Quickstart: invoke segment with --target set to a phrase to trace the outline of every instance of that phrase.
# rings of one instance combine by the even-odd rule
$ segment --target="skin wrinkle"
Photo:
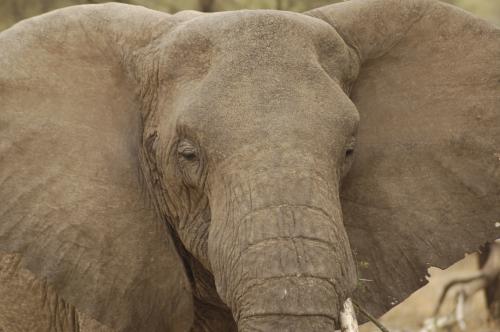
[[[226,198],[226,204],[229,204],[230,208],[226,208],[227,214],[226,218],[229,220],[231,215],[235,215],[235,209],[237,205],[230,203],[234,201],[232,198]],[[227,186],[231,189],[225,191],[228,192],[230,197],[235,197],[234,186],[230,185]],[[317,212],[328,215],[328,212],[327,214],[325,210],[321,211],[317,211]],[[251,189],[247,192],[251,198],[251,194],[252,190]],[[253,209],[253,201],[252,199],[251,206]],[[244,183],[250,183],[250,181],[244,181]],[[234,229],[235,233],[238,230]],[[237,253],[235,251],[234,254],[229,255],[233,255]],[[250,188],[252,187],[247,187]],[[237,283],[236,286],[237,288]]]
[[[416,19],[412,22],[411,22],[406,30],[403,34],[401,38],[393,43],[384,53],[378,56],[380,58],[390,53],[391,50],[397,47],[399,43],[401,43],[410,32],[412,28],[416,26],[426,15],[432,8],[432,2],[427,0],[424,4],[426,4],[424,8],[419,8],[419,12],[420,12]],[[420,1],[419,4],[420,4],[424,3],[424,1]],[[370,60],[368,57],[366,60]]]
[[[229,311],[216,292],[216,288],[235,312],[248,303],[275,313],[280,306],[268,288],[241,298],[237,293],[252,276],[306,269],[331,273],[334,291],[318,295],[318,303],[332,296],[338,307],[351,292],[355,275],[350,243],[360,252],[359,259],[368,261],[377,286],[370,294],[376,314],[387,307],[387,294],[406,294],[417,286],[418,271],[430,250],[442,250],[446,258],[431,261],[447,265],[463,249],[469,250],[494,230],[481,221],[497,216],[496,195],[481,182],[498,182],[476,162],[469,165],[437,144],[426,147],[445,156],[443,165],[456,165],[453,176],[443,177],[440,170],[408,141],[447,140],[446,130],[470,118],[467,104],[483,109],[492,124],[498,99],[478,77],[490,75],[482,65],[496,63],[494,29],[436,2],[409,0],[357,0],[316,10],[324,21],[298,14],[267,11],[198,15],[172,16],[133,7],[117,5],[93,6],[65,10],[17,25],[20,34],[0,40],[8,45],[2,55],[15,70],[2,69],[1,74],[26,83],[24,91],[35,90],[40,82],[51,83],[44,91],[46,106],[37,109],[39,97],[8,89],[7,110],[20,108],[40,110],[41,117],[31,116],[11,122],[19,128],[38,128],[43,135],[54,135],[54,141],[41,144],[42,151],[73,136],[36,124],[39,119],[78,113],[87,115],[67,118],[83,125],[72,128],[78,132],[89,129],[87,141],[110,141],[119,153],[85,164],[104,184],[67,192],[68,196],[82,197],[65,201],[66,205],[96,206],[93,213],[78,215],[68,210],[66,215],[101,232],[80,239],[96,258],[94,271],[79,255],[78,228],[62,230],[54,220],[66,210],[46,214],[43,228],[34,216],[20,220],[30,231],[7,232],[16,238],[7,246],[22,250],[38,275],[49,277],[63,294],[94,315],[104,315],[107,323],[134,330],[157,319],[162,330],[176,330],[161,319],[179,303],[161,301],[161,293],[189,299],[182,313],[195,310],[195,329],[234,330],[215,324],[219,321],[232,322]],[[149,209],[135,209],[140,196],[127,178],[136,175],[119,166],[135,162],[136,153],[131,144],[136,135],[140,142],[141,174],[160,221],[167,223],[168,233],[157,225],[148,229]],[[359,118],[358,107],[366,124],[359,133],[361,151],[355,178],[341,189],[344,148]],[[29,159],[20,159],[30,171],[46,164],[55,169],[64,186],[81,180],[63,173],[79,155],[89,153],[83,149],[42,156],[33,167]],[[181,134],[194,141],[206,160],[190,167],[179,165],[172,150]],[[473,146],[456,146],[457,151],[478,150],[477,156],[492,152],[484,147],[496,145],[497,132],[484,125],[479,130],[484,139]],[[415,209],[408,189],[423,197],[429,192],[440,194],[437,200],[454,202],[443,207],[427,198]],[[449,239],[440,232],[447,226],[456,227],[465,223],[471,228],[449,234],[461,234],[459,244],[445,245]],[[345,214],[357,236],[348,239],[342,224],[340,190],[346,193]],[[25,187],[37,190],[20,198],[33,205],[46,199],[33,180]],[[329,240],[325,257],[307,255],[307,248],[322,250],[322,234]],[[273,256],[264,250],[250,258],[248,249],[265,249],[266,244],[284,248]],[[457,176],[473,174],[477,188],[466,188]],[[30,24],[44,35],[35,43],[29,42],[31,32],[25,27]],[[134,290],[144,274],[151,281],[140,294]],[[141,110],[142,128],[130,125],[137,120],[125,115]],[[120,71],[124,67],[134,82],[123,87]],[[410,164],[420,166],[398,178],[386,171],[413,169]],[[434,226],[441,229],[425,241],[416,241]],[[186,293],[162,283],[166,274]],[[16,203],[11,216],[12,224],[23,212]],[[398,268],[389,286],[378,282]],[[455,67],[465,58],[473,70]],[[113,219],[127,226],[120,231],[113,228]],[[156,264],[147,264],[143,257],[156,257]],[[125,294],[119,305],[111,294]],[[26,48],[15,44],[15,39],[26,40]],[[346,95],[355,79],[351,101]],[[403,249],[405,256],[399,267],[397,259]],[[428,72],[428,64],[437,64],[433,74]],[[104,176],[113,169],[119,170],[114,177]],[[101,247],[91,248],[92,236]],[[121,146],[124,136],[129,138],[128,146]],[[271,326],[271,320],[260,325],[260,329]],[[326,266],[313,266],[316,258]],[[81,290],[94,289],[95,293],[83,294]],[[458,122],[442,126],[449,118]],[[135,88],[136,100],[128,100]],[[25,51],[40,48],[40,54]],[[45,230],[33,238],[38,228]],[[360,204],[363,200],[378,206]],[[9,157],[0,161],[9,165]]]
[[[463,181],[461,176],[451,168],[446,166],[441,159],[437,158],[433,158],[434,164],[446,172],[442,173],[448,175],[442,177],[450,177],[449,175],[451,174],[453,178],[458,180],[458,181],[464,188],[472,193],[477,197],[484,198],[480,196],[487,196],[485,193],[479,194],[476,189],[469,186]],[[366,207],[371,207],[379,209],[384,209],[388,210],[391,209],[390,207],[378,206],[373,205],[366,202],[357,202],[353,200],[349,199],[345,197],[342,197],[342,201],[346,201],[353,204]],[[429,212],[427,217],[431,218],[432,216],[431,212]],[[417,211],[422,214],[426,212],[423,211]]]
[[[314,10],[309,12],[311,16],[315,17],[326,22],[327,22],[332,25],[332,26],[338,34],[339,33],[339,29],[332,24],[333,23],[327,15],[327,14],[320,10]],[[344,38],[343,39],[345,43],[349,48],[349,49],[353,51],[360,64],[361,62],[361,53],[359,49],[355,44],[351,43],[348,39]]]
[[[410,33],[411,29],[419,23],[433,7],[433,1],[422,0],[424,1],[415,1],[414,5],[416,2],[418,6],[426,5],[422,8],[418,7],[418,15],[408,23],[408,18],[413,18],[415,15],[406,15],[407,20],[403,23],[407,25],[404,32],[398,31],[400,37],[392,42],[391,45],[385,45],[384,52],[373,55],[368,54],[364,56],[362,50],[366,48],[365,45],[359,45],[350,37],[353,36],[352,31],[345,31],[343,26],[337,22],[325,12],[320,9],[314,9],[306,13],[307,14],[327,22],[332,25],[342,38],[348,47],[352,49],[356,55],[359,62],[359,68],[366,62],[370,60],[374,60],[382,57],[390,53],[391,50],[397,47],[399,43],[403,41],[408,34]]]
[[[300,256],[299,251],[298,251],[296,242],[297,237],[292,237],[291,240],[296,254],[295,256],[296,258],[296,262],[299,269],[302,269],[301,264],[301,262],[299,258]],[[295,216],[293,211],[293,209],[292,212],[292,213],[293,226],[295,230],[296,224]],[[244,250],[246,251],[251,247],[247,247],[248,248]],[[256,245],[255,243],[254,245]]]
[[[318,243],[324,244],[325,245],[334,252],[336,252],[338,248],[334,247],[332,243],[319,238],[316,238],[299,235],[292,236],[282,236],[267,238],[259,241],[255,243],[251,243],[247,245],[244,249],[240,251],[240,256],[244,256],[246,252],[251,250],[255,250],[255,248],[263,245],[267,245],[268,242],[291,241],[295,248],[297,259],[300,256],[297,250],[296,245],[293,241],[296,240],[308,241]],[[296,263],[300,263],[298,259]],[[297,265],[300,267],[300,264]]]
[[[302,175],[306,175],[312,178],[321,180],[321,184],[327,186],[331,195],[336,196],[338,191],[332,186],[331,181],[326,178],[324,174],[332,173],[331,169],[320,169],[317,167],[305,170],[301,170],[300,173],[296,171],[294,173],[294,177],[298,178]],[[256,179],[263,176],[271,177],[282,174],[282,170],[277,170],[273,168],[261,168],[249,175],[244,177],[240,174],[238,174],[238,181],[242,182],[251,183]],[[223,165],[220,165],[221,168],[226,168],[225,164],[227,164],[230,160],[226,160]],[[227,172],[226,177],[230,178],[232,174]],[[238,157],[236,155],[236,160]]]
[[[10,254],[0,253],[0,257],[3,266],[0,269],[0,279],[3,285],[11,288],[20,297],[29,297],[24,304],[26,306],[24,312],[28,314],[23,320],[27,322],[26,325],[22,324],[17,325],[15,321],[8,321],[5,327],[7,331],[33,329],[56,331],[80,331],[79,314],[74,306],[70,304],[57,294],[52,287],[48,284],[47,280],[41,280],[34,275],[22,266],[22,260],[20,254]],[[10,306],[3,303],[3,307],[0,315],[3,318],[14,318],[15,312]],[[7,298],[11,298],[12,294],[6,293],[2,289],[2,295],[7,295]],[[32,309],[42,309],[42,311],[34,310]]]
[[[241,223],[251,215],[255,213],[275,208],[290,207],[302,207],[307,208],[313,211],[317,212],[325,217],[329,220],[333,220],[335,219],[322,208],[306,204],[288,203],[284,203],[280,204],[276,204],[264,206],[257,209],[252,210],[246,214],[241,217],[239,221],[236,222],[239,224]]]
[[[432,159],[436,165],[444,171],[443,173],[447,175],[447,177],[451,177],[459,182],[461,186],[465,188],[468,191],[473,194],[480,199],[483,199],[488,196],[488,192],[481,192],[467,181],[467,180],[463,175],[459,174],[457,170],[451,167],[447,167],[444,161],[437,158]]]
[[[379,276],[384,275],[384,271],[381,266],[383,265],[381,264],[377,264],[377,259],[378,258],[374,257],[366,260],[368,261],[366,262],[375,263],[370,265],[374,265],[372,269],[376,270],[377,271],[372,274],[378,276],[380,277],[378,278],[385,278]],[[454,215],[458,218],[452,218],[458,223],[463,223],[466,219],[468,222],[469,223],[472,216],[467,216],[465,219],[459,216],[464,214],[465,209],[458,209],[454,208],[454,211],[450,211],[452,215]],[[430,80],[426,80],[426,82],[431,81],[436,88],[440,86],[445,87],[448,89],[451,87],[450,83],[436,81],[431,79]],[[461,80],[454,80],[453,87],[464,86],[470,86],[475,81],[468,79],[467,83],[461,84]],[[425,246],[418,246],[422,248],[421,252],[422,251],[423,251],[427,252],[427,249],[422,249],[428,247],[433,248],[428,250],[429,252],[443,252],[443,251],[442,247],[440,250],[436,251],[436,249],[434,249],[432,245],[429,245]],[[379,228],[371,227],[368,225],[363,226],[361,222],[359,222],[354,225],[358,227],[364,226],[362,227],[368,229],[372,232],[372,233],[378,229]],[[409,280],[408,276],[404,274],[405,269],[402,269],[401,267],[397,269],[399,270],[397,271],[401,271],[401,278],[403,278],[403,280]],[[405,296],[401,296],[402,292],[400,287],[397,284],[395,288],[396,290],[392,293],[396,294],[401,297]],[[395,90],[393,86],[389,85],[383,85],[388,87],[386,88],[395,91],[392,93],[396,96],[400,95],[399,94],[399,92]],[[361,210],[363,209],[368,210],[363,204],[359,204],[354,208],[357,210]],[[373,101],[369,104],[370,108],[365,111],[370,111],[374,112],[377,110],[372,110],[372,108],[376,109],[375,105],[373,105]],[[428,212],[429,216],[435,216],[436,212],[429,208]],[[430,172],[429,172],[428,176],[434,178],[434,179],[438,179],[440,178],[436,176]],[[428,103],[428,107],[432,106],[432,100],[434,99],[430,98]],[[388,250],[380,249],[377,251],[382,252],[387,252],[389,256],[389,254]],[[382,289],[385,287],[379,286],[374,286],[375,289]],[[453,161],[458,165],[460,162],[454,158]],[[377,296],[369,296],[370,299],[377,299]],[[380,303],[386,302],[385,301],[385,299],[379,299]],[[441,89],[436,92],[438,93],[442,93],[445,92]],[[484,213],[491,216],[492,212],[483,212]],[[376,216],[374,216],[372,221],[376,222],[377,220]],[[398,251],[405,250],[409,250],[406,248],[402,248]],[[437,260],[435,259],[431,260],[427,260],[426,262],[435,261]],[[376,249],[378,248],[371,248],[374,252],[378,250]],[[415,258],[419,254],[416,254],[412,252]],[[385,207],[385,209],[389,212],[390,208]],[[466,206],[470,204],[469,203],[467,203],[463,202],[466,203],[462,205]],[[390,234],[388,234],[389,236],[384,238],[386,239],[390,238]],[[378,205],[383,205],[384,202],[379,202],[380,204]],[[467,238],[473,238],[472,234]],[[347,209],[348,214],[350,210],[354,210],[352,209]],[[481,210],[486,211],[487,207]],[[378,196],[375,194],[376,195],[371,195],[374,197]],[[436,148],[434,147],[428,146],[430,147],[428,148]],[[468,230],[468,231],[472,232],[472,229]],[[425,50],[425,47],[420,48]],[[449,61],[449,58],[446,58],[447,61]],[[460,105],[457,109],[458,110],[460,109]],[[444,187],[446,187],[441,184],[439,185]],[[426,235],[422,233],[421,236],[422,236]],[[483,57],[479,57],[479,58],[484,59]],[[490,209],[490,211],[493,211],[493,209]],[[436,218],[430,218],[432,220]],[[409,239],[411,241],[415,239]],[[407,290],[406,292],[403,294],[407,294]],[[470,76],[475,76],[473,75],[467,75]],[[392,251],[390,254],[393,255]],[[381,218],[382,220],[386,218]],[[383,233],[389,233],[387,232],[383,231],[385,232]],[[457,99],[461,99],[459,98],[454,98]],[[461,58],[460,56],[457,58]],[[378,113],[379,115],[382,113]],[[363,144],[367,144],[366,142]],[[373,200],[374,202],[377,200]],[[362,298],[366,298],[368,297],[364,297]],[[398,57],[401,58],[401,56]],[[418,195],[418,193],[415,194]],[[393,227],[393,225],[390,226]],[[401,47],[403,46],[402,44]],[[401,60],[402,61],[405,59]],[[488,218],[483,218],[486,219]],[[444,267],[446,266],[441,266]],[[373,294],[376,295],[378,294]]]
[[[293,177],[296,178],[304,178],[319,179],[318,184],[325,185],[328,189],[329,194],[332,198],[339,195],[335,193],[339,192],[332,186],[331,181],[326,178],[324,174],[331,174],[331,170],[325,170],[323,171],[316,169],[301,170],[300,172],[294,170]],[[278,171],[274,169],[265,169],[259,168],[259,170],[252,172],[252,174],[247,176],[239,174],[236,176],[238,177],[237,181],[242,183],[244,182],[249,184],[254,182],[258,179],[265,176],[270,178],[282,175],[283,170]],[[226,174],[226,178],[227,177],[231,178],[231,174]]]
[[[100,46],[113,46],[106,37],[113,35],[111,30],[122,31],[125,37],[119,40],[135,47],[135,41],[142,38],[149,43],[148,27],[137,34],[136,18],[147,16],[149,24],[154,24],[157,17],[166,15],[139,7],[114,5],[72,7],[47,14],[20,24],[0,36],[2,43],[2,59],[7,59],[7,63],[19,61],[19,66],[1,67],[1,78],[22,76],[23,72],[15,68],[22,67],[32,78],[21,92],[27,98],[12,98],[10,89],[5,92],[6,113],[16,133],[6,132],[14,137],[28,137],[40,131],[40,138],[36,142],[41,155],[35,161],[31,160],[33,143],[25,143],[30,155],[20,155],[13,160],[34,174],[18,174],[8,186],[33,190],[33,185],[51,176],[51,170],[56,172],[57,181],[56,186],[48,184],[49,191],[34,192],[24,199],[24,206],[19,205],[7,221],[19,214],[27,215],[25,232],[19,227],[14,237],[2,242],[2,249],[21,251],[24,263],[38,278],[47,277],[58,292],[91,314],[103,317],[105,321],[120,330],[176,330],[191,323],[186,310],[190,310],[189,293],[183,279],[184,272],[177,269],[177,256],[167,256],[173,249],[170,242],[160,240],[148,209],[137,209],[135,203],[141,199],[135,191],[134,175],[125,165],[134,165],[131,156],[135,151],[127,144],[136,138],[137,129],[130,114],[138,109],[132,99],[132,93],[122,77],[114,72],[116,65],[114,57],[101,58]],[[117,234],[124,226],[130,229],[122,239],[115,239],[116,245],[105,247],[98,236],[94,247],[88,249],[93,257],[98,257],[90,273],[83,278],[81,272],[88,264],[78,259],[71,259],[78,251],[72,252],[80,229],[67,229],[70,241],[64,241],[66,230],[62,233],[56,219],[69,220],[85,229],[97,230],[104,234]],[[82,126],[75,126],[69,134],[58,129],[53,131],[42,124],[60,116],[74,122],[87,124],[86,128],[94,128],[93,135],[84,135],[87,141],[113,142],[113,155],[105,156],[106,150],[92,151],[92,144],[80,150],[61,151],[66,143],[81,147]],[[130,288],[130,283],[119,283],[115,276],[121,276],[128,281],[141,274],[151,281],[140,294]],[[65,175],[64,168],[84,175],[93,173],[108,186],[82,186],[86,180]],[[43,105],[32,100],[40,97],[30,93],[38,82],[45,82]],[[156,256],[156,266],[144,266],[139,272],[137,262],[147,256]],[[45,201],[61,207],[74,207],[78,209],[59,209],[55,215],[46,214]],[[184,318],[187,324],[174,323],[164,312]],[[55,302],[56,310],[71,319],[72,314],[65,310],[61,303]],[[29,117],[15,117],[17,108],[31,110]],[[61,330],[63,325],[46,316],[51,329]],[[51,75],[44,80],[45,72],[56,60],[61,59]],[[149,308],[154,308],[153,320],[145,322],[141,314],[149,315]],[[34,234],[39,224],[55,231]],[[151,293],[165,294],[165,290],[172,298],[157,300]],[[86,155],[92,157],[89,163],[75,164]],[[130,295],[123,298],[111,296],[129,291]],[[34,38],[41,30],[44,36],[43,42]],[[105,12],[109,19],[105,22],[98,22]],[[2,160],[2,167],[12,164],[12,160]],[[175,296],[179,297],[174,309],[171,303]],[[9,196],[15,196],[19,191],[14,187]],[[95,82],[77,87],[78,82]],[[23,52],[34,48],[41,52]],[[19,99],[18,106],[13,105],[13,99]],[[106,127],[106,134],[101,136],[100,131]],[[130,321],[130,313],[134,313],[134,322]],[[15,57],[19,50],[24,56]],[[109,214],[101,213],[107,207]],[[87,29],[81,30],[82,21]],[[169,286],[166,278],[174,282]],[[125,20],[128,29],[122,28]],[[61,82],[55,82],[56,77],[61,78]],[[54,149],[46,149],[51,143]],[[25,296],[27,304],[31,296]],[[48,143],[46,137],[54,138]],[[132,208],[127,211],[127,203]],[[87,208],[89,213],[82,213]]]
[[[31,196],[36,195],[45,190],[44,186],[51,186],[55,184],[58,180],[57,175],[53,174],[46,179],[37,183],[33,186],[29,187],[22,191],[13,199],[13,203],[10,205],[6,204],[7,208],[0,213],[5,214],[13,211],[15,207],[17,202],[21,202],[27,200]]]
[[[333,281],[332,283],[332,278],[329,278],[321,276],[308,274],[301,274],[300,276],[294,275],[284,275],[276,276],[261,278],[253,278],[246,284],[250,284],[245,287],[241,286],[237,289],[239,290],[238,300],[240,300],[250,292],[254,288],[259,287],[263,285],[267,282],[272,280],[287,279],[294,279],[305,280],[309,279],[316,280],[321,280],[329,284],[334,290],[337,295],[338,293],[338,287]]]
[[[234,185],[230,185],[228,181],[224,181],[227,189],[224,192],[229,193],[229,199],[228,196],[225,200],[226,204],[230,205],[225,209],[227,217],[227,222],[231,222],[232,218],[234,217],[230,217],[235,214],[234,207],[237,206],[233,203],[236,201],[232,198],[235,196]],[[260,211],[264,211],[269,208],[298,207],[302,207],[307,208],[311,207],[309,205],[297,204],[298,205],[292,204],[276,204],[272,205],[257,210]],[[331,221],[331,216],[322,209],[318,208],[311,211],[318,214],[321,216],[325,217]],[[241,197],[246,197],[246,199],[250,200],[249,198],[252,194],[251,186],[244,185],[240,188],[247,188],[250,190],[245,190],[246,194]],[[234,280],[235,286],[231,289],[241,289],[241,277],[238,281]],[[243,295],[241,293],[233,300],[235,304],[240,301]],[[250,213],[243,216],[240,220],[250,219],[250,216],[254,213]],[[230,258],[234,255],[232,253],[229,257],[229,261],[233,261],[232,265],[235,264],[233,258]],[[244,253],[240,251],[236,257],[241,257]],[[242,225],[242,222],[236,222],[235,225]],[[253,205],[253,199],[252,202],[252,209],[255,209]],[[250,183],[247,181],[243,181],[243,183]],[[232,228],[237,232],[238,232],[236,228]],[[297,249],[296,253],[299,253],[298,247]],[[345,276],[345,271],[341,273]],[[233,239],[236,235],[232,235]],[[282,241],[286,238],[282,237]],[[239,245],[234,246],[239,248]],[[239,316],[236,316],[237,321]],[[233,308],[235,306],[231,305]],[[291,238],[293,237],[288,237]],[[329,278],[324,278],[327,279]]]
[[[144,125],[143,129],[149,129],[154,122],[157,112],[153,111],[158,108],[158,94],[160,83],[159,75],[160,67],[159,62],[161,50],[154,42],[152,44],[145,47],[134,52],[134,57],[131,62],[136,64],[133,68],[132,73],[134,80],[138,82],[135,93],[140,101],[142,121]],[[145,77],[143,73],[148,73]]]
[[[233,204],[233,200],[234,194],[233,190],[234,186],[228,184],[228,193],[229,197],[227,197],[228,208],[227,212],[226,222],[229,223],[233,220],[233,216],[235,215],[235,204]],[[236,250],[236,245],[240,245],[237,242],[234,247],[230,247],[230,251],[228,257],[228,262],[232,262],[239,259],[240,255]],[[239,232],[239,223],[234,223],[235,227],[230,228],[233,232],[231,236],[232,239],[240,239],[237,235]],[[233,288],[238,287],[239,283],[241,279],[233,283],[235,284]],[[221,267],[224,269],[227,267],[223,266]]]
[[[274,316],[283,317],[283,316],[288,317],[286,316],[295,317],[321,317],[326,318],[329,320],[333,321],[333,324],[336,324],[337,320],[335,317],[329,315],[319,314],[296,313],[288,313],[284,315],[281,313],[275,313],[269,312],[271,313],[261,314],[257,314],[249,315],[241,318],[240,317],[241,321],[240,325],[243,325],[246,320],[250,320],[255,318],[270,317]]]
[[[146,155],[147,169],[157,175],[158,180],[153,188],[160,186],[161,189],[153,190],[153,197],[158,197],[158,193],[160,193],[161,200],[156,199],[156,205],[161,215],[165,216],[167,224],[172,225],[177,225],[184,224],[178,221],[172,220],[172,215],[179,215],[178,213],[173,214],[172,212],[179,209],[173,206],[169,207],[171,203],[175,202],[170,194],[169,188],[164,186],[162,181],[163,175],[158,171],[156,158],[151,159],[152,156],[163,155],[155,148],[155,144],[158,140],[157,132],[154,132],[154,136],[150,136],[150,138]],[[199,299],[205,297],[200,294],[199,286],[200,288],[201,284],[195,282],[197,274],[192,272],[193,266],[189,258],[186,254],[187,251],[182,243],[179,239],[175,243],[183,259],[183,261],[193,288],[193,292],[195,297],[195,305],[204,301]],[[167,151],[171,151],[170,156],[176,155],[172,152],[176,142],[175,140],[170,140],[169,148],[165,149]],[[177,237],[177,232],[174,228],[170,226],[172,236]],[[149,112],[148,115],[150,121],[153,119],[155,112]],[[156,71],[155,82],[159,82],[158,75],[158,71]],[[181,213],[181,215],[188,216],[187,212]],[[189,211],[189,206],[183,210],[185,211]],[[197,324],[205,324],[201,320]],[[156,91],[154,97],[157,98]],[[188,202],[190,202],[189,195],[188,197]]]

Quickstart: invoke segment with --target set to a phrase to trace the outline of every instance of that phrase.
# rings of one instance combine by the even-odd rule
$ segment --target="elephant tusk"
[[[354,308],[352,301],[349,297],[343,304],[343,308],[340,314],[340,318],[341,332],[358,332],[358,325]]]
[[[380,331],[385,332],[389,332],[389,330],[383,325],[373,316],[362,307],[358,304],[355,301],[351,300],[352,303],[357,310],[375,325]]]

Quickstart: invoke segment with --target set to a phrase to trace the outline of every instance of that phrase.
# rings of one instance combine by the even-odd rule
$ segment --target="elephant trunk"
[[[229,199],[216,205],[209,238],[209,254],[219,294],[231,309],[241,331],[330,331],[339,326],[339,316],[343,303],[353,290],[356,283],[356,274],[347,236],[342,223],[338,195],[319,179],[308,176],[298,177],[294,173],[294,182],[289,178],[281,179],[278,185],[276,181],[256,180],[245,186],[229,186],[231,194],[225,196]]]

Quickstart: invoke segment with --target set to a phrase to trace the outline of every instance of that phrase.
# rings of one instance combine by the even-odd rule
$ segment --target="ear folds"
[[[177,22],[169,15],[134,6],[111,4],[71,7],[27,20],[0,34],[0,222],[0,252],[21,254],[24,265],[41,280],[47,280],[64,300],[103,324],[120,331],[188,331],[192,321],[192,301],[189,283],[172,239],[162,221],[158,220],[140,185],[138,160],[141,135],[140,101],[135,99],[136,84],[127,74],[127,69],[134,67],[134,50],[145,46]],[[140,73],[146,74],[148,67],[140,67]]]
[[[354,0],[317,9],[309,13],[332,24],[350,47],[356,50],[361,64],[360,74],[350,95],[361,115],[356,159],[341,192],[345,222],[359,266],[360,281],[356,297],[375,314],[381,314],[401,301],[426,282],[425,276],[428,266],[444,268],[463,257],[464,253],[476,251],[481,244],[500,237],[500,156],[500,29],[457,8],[434,1],[400,0]]]

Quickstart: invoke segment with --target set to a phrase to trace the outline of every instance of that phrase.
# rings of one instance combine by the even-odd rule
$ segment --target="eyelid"
[[[179,143],[177,150],[180,153],[195,153],[196,151],[196,149],[194,145],[186,141],[183,141]]]
[[[186,154],[189,153],[194,153],[192,154],[196,153],[196,149],[191,147],[186,147],[184,148],[179,148],[178,151],[180,153]]]

